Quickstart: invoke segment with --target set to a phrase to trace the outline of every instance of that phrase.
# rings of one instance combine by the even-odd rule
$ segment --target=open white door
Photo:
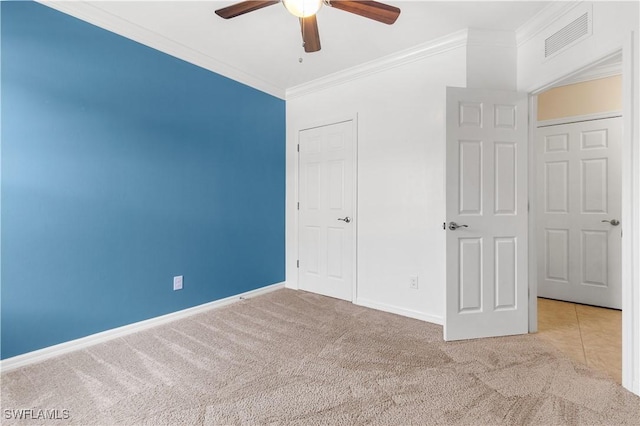
[[[526,94],[478,89],[447,88],[446,215],[446,264],[446,306],[444,336],[446,341],[528,333],[528,321],[527,178],[527,147],[528,119]]]

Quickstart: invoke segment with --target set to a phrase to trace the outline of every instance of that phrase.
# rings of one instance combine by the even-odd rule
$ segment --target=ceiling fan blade
[[[225,19],[228,19],[251,12],[262,8],[276,4],[281,2],[278,0],[273,1],[245,1],[238,3],[232,5],[227,7],[216,10],[215,13],[219,16]]]
[[[319,33],[316,17],[316,15],[313,15],[306,18],[300,18],[301,28],[303,39],[305,52],[309,53],[318,51],[321,49]]]
[[[330,0],[329,5],[335,8],[359,15],[371,19],[390,25],[394,23],[400,14],[401,10],[397,7],[374,1],[359,1],[337,0]]]

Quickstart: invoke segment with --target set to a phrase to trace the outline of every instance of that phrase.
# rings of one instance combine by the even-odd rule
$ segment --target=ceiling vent
[[[583,39],[587,37],[591,34],[591,21],[589,12],[585,12],[576,19],[571,22],[545,39],[545,58],[551,57],[564,50]]]

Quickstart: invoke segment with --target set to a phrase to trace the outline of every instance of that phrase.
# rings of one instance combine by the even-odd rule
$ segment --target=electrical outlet
[[[409,277],[409,287],[412,289],[418,289],[418,276],[416,275]]]
[[[180,290],[183,288],[183,276],[175,276],[173,279],[173,291]]]

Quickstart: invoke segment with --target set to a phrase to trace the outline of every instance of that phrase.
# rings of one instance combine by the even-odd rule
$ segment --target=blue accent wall
[[[283,281],[285,273],[285,105],[284,101],[33,2],[1,2],[1,355],[2,359]],[[172,291],[172,276],[184,274],[184,290]]]

